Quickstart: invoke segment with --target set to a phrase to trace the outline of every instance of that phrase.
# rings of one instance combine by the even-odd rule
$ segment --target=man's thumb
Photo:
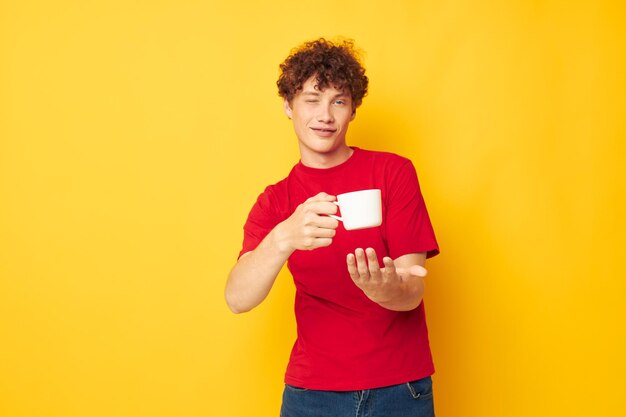
[[[424,277],[427,275],[428,271],[423,267],[419,265],[412,265],[408,270],[408,272],[412,275],[417,276]]]

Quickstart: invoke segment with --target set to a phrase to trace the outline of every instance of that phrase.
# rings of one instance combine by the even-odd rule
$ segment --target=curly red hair
[[[294,49],[280,66],[281,71],[277,84],[280,96],[286,99],[290,102],[310,77],[315,76],[318,84],[318,88],[322,90],[330,86],[342,91],[350,92],[354,110],[358,107],[367,93],[368,83],[368,78],[365,74],[365,69],[360,62],[359,56],[352,40],[344,40],[340,42],[332,42],[321,38],[316,40],[307,42],[299,47]]]

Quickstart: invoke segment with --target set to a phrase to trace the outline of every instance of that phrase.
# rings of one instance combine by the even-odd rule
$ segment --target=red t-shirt
[[[287,262],[296,286],[295,311],[297,326],[297,338],[292,351],[285,378],[287,384],[310,389],[343,391],[369,389],[398,384],[428,376],[434,372],[428,338],[423,301],[417,309],[406,312],[390,311],[371,301],[352,281],[347,271],[346,256],[357,248],[374,247],[381,263],[384,256],[395,258],[409,253],[426,252],[428,257],[436,255],[439,250],[419,186],[415,170],[410,160],[394,154],[353,148],[355,152],[345,163],[328,169],[315,169],[297,163],[287,178],[265,189],[252,209],[244,227],[243,253],[253,250],[276,225],[289,217],[301,203],[322,191],[332,195],[366,189],[381,189],[383,222],[380,227],[346,231],[341,223],[330,246],[309,251],[295,251]]]

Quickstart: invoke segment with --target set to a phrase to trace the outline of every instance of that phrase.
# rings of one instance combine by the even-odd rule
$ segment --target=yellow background
[[[246,315],[231,315],[223,300],[223,284],[239,250],[246,214],[264,186],[282,179],[298,158],[295,137],[275,90],[278,66],[294,45],[319,36],[354,38],[363,51],[372,87],[347,135],[351,145],[400,153],[414,160],[443,253],[428,263],[426,306],[437,372],[435,378],[437,416],[625,416],[623,396],[626,367],[624,233],[626,66],[625,10],[622,1],[324,1],[309,2],[127,1],[13,1],[0,2],[0,416],[278,416],[284,371],[295,332],[292,310],[293,285],[283,272],[266,302]]]

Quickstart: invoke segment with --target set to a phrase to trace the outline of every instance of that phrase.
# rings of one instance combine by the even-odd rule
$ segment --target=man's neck
[[[310,150],[300,149],[301,157],[301,163],[307,167],[319,169],[327,169],[341,164],[348,160],[353,154],[354,150],[346,145],[346,146],[338,149],[331,153],[323,154],[312,152]]]

